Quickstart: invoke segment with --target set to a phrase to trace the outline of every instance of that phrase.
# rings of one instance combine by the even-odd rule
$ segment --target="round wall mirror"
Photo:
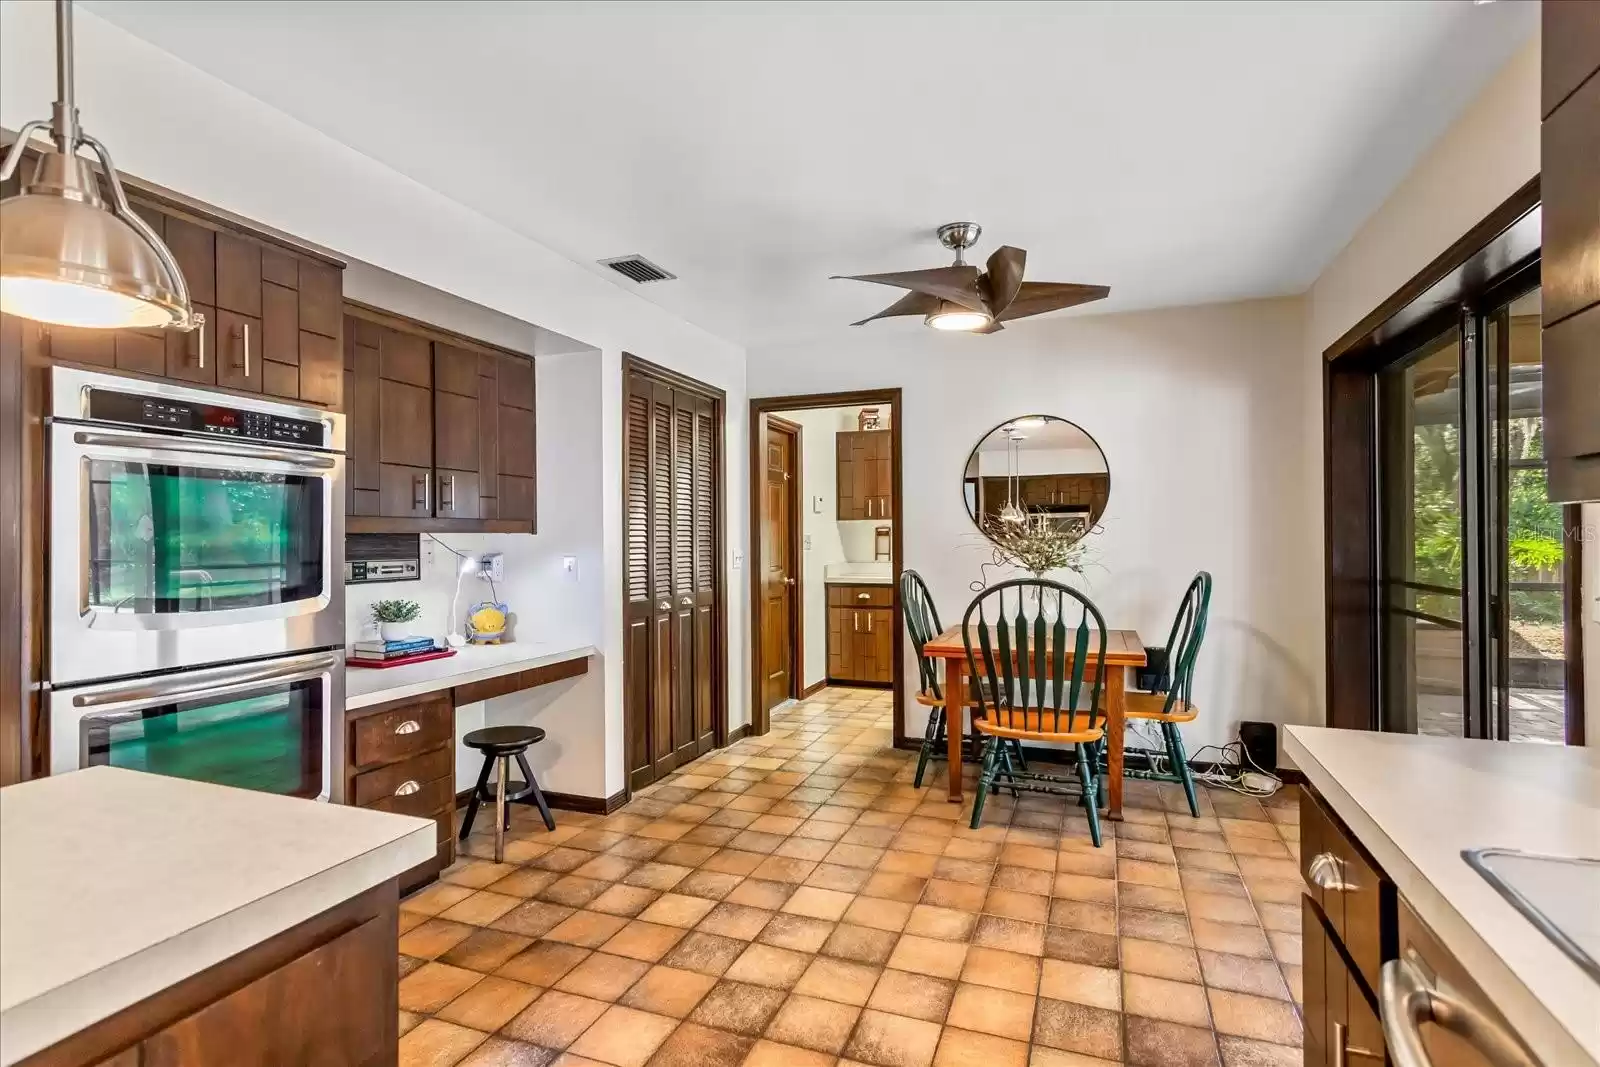
[[[1109,497],[1109,468],[1105,455],[1094,438],[1073,422],[1046,414],[1012,418],[989,431],[972,450],[963,473],[963,494],[970,517],[982,532],[988,523],[1029,519],[1045,521],[1082,536],[1094,528],[1104,511]]]

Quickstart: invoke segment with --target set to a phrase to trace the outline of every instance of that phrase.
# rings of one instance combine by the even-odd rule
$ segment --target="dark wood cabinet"
[[[722,719],[718,676],[725,658],[719,557],[721,504],[718,486],[723,415],[721,395],[682,380],[658,377],[631,367],[626,374],[624,443],[625,483],[624,549],[625,613],[624,675],[625,743],[629,790],[638,788],[712,748]],[[501,464],[505,468],[507,441],[501,438]]]
[[[21,1061],[22,1067],[187,1067],[224,1062],[233,1067],[273,1067],[280,1064],[359,1064],[376,1067],[398,1063],[398,920],[396,883],[391,879],[150,996]]]
[[[1543,3],[1541,170],[1542,232],[1541,271],[1544,375],[1543,410],[1550,499],[1567,502],[1600,499],[1600,165],[1600,9],[1592,3]]]
[[[136,197],[131,206],[167,244],[182,273],[195,309],[205,318],[203,329],[187,333],[174,330],[90,330],[34,324],[40,351],[49,359],[314,404],[340,410],[344,383],[339,355],[342,266],[241,230],[232,222],[206,220],[188,208],[171,208]],[[15,177],[0,193],[10,196]]]
[[[432,880],[455,860],[455,712],[452,690],[350,711],[344,717],[346,758],[338,798],[351,805],[433,819],[437,823],[436,856],[399,876],[402,894]]]
[[[425,325],[357,305],[349,305],[344,326],[343,376],[349,400],[347,528],[356,533],[418,529],[532,532],[536,521],[536,434],[534,369],[532,359],[458,339],[447,340]]]
[[[893,487],[892,483],[893,457],[892,432],[888,430],[842,431],[836,435],[837,489],[837,517],[840,521],[889,519],[893,517]]]
[[[893,641],[896,622],[893,587],[885,585],[849,585],[829,583],[827,587],[828,618],[827,635],[828,681],[843,684],[892,685],[894,676]]]

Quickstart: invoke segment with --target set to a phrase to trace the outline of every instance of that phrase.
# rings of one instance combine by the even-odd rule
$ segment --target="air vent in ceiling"
[[[675,279],[677,276],[664,270],[641,255],[629,255],[598,261],[603,265],[607,266],[635,282],[640,284]]]

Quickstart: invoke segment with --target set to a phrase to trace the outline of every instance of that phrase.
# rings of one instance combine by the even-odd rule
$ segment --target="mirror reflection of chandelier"
[[[1008,440],[1008,459],[1007,502],[1003,505],[998,514],[1000,521],[1015,525],[1021,525],[1027,521],[1027,515],[1018,502],[1020,494],[1020,442],[1027,436],[1018,428],[1018,424],[1014,423],[1002,428]]]

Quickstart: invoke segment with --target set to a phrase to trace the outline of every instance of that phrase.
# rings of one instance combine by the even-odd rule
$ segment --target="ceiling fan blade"
[[[910,292],[890,306],[867,318],[851,324],[853,326],[859,326],[875,320],[889,317],[919,315],[924,316],[938,311],[942,303],[939,298],[918,292]]]
[[[1067,283],[1023,282],[1016,297],[1004,311],[996,316],[997,320],[1008,321],[1058,310],[1103,299],[1109,295],[1109,287],[1104,286]]]
[[[831,276],[836,279],[855,280],[897,287],[945,300],[975,311],[986,311],[979,287],[979,269],[971,265],[960,265],[933,269],[854,276]]]
[[[998,316],[1012,304],[1022,286],[1026,259],[1026,250],[1012,246],[1002,246],[994,251],[987,260],[985,282],[989,313]]]

